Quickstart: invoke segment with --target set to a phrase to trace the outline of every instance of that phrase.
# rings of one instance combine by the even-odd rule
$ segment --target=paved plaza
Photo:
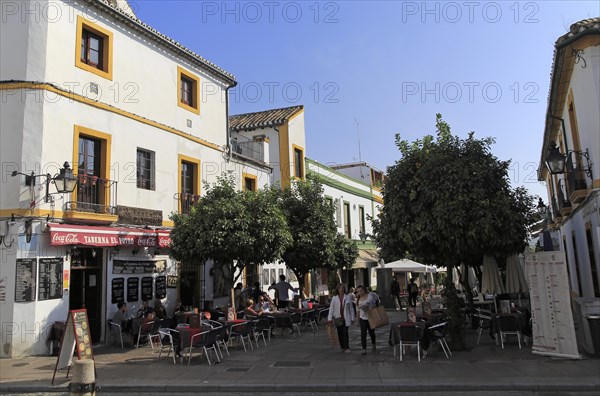
[[[503,350],[488,334],[483,334],[480,346],[474,346],[478,334],[469,330],[466,342],[473,348],[468,351],[454,351],[451,358],[447,359],[437,345],[432,345],[429,354],[418,363],[416,351],[410,351],[402,362],[394,358],[392,349],[388,344],[389,326],[377,329],[377,351],[361,356],[359,327],[352,327],[350,333],[352,354],[342,353],[338,346],[330,344],[323,325],[318,334],[314,334],[307,328],[300,337],[277,336],[273,338],[268,346],[246,352],[240,347],[232,348],[222,363],[209,366],[203,356],[195,354],[190,365],[175,363],[164,356],[157,360],[158,354],[147,345],[138,349],[99,346],[95,350],[99,393],[109,394],[122,393],[145,395],[170,393],[187,394],[233,394],[289,395],[302,393],[335,395],[372,394],[423,394],[458,395],[484,392],[488,395],[600,395],[600,358],[584,357],[580,360],[553,359],[532,354],[530,346],[519,350],[518,345],[509,339]],[[0,359],[0,393],[5,394],[27,393],[32,394],[67,394],[69,380],[65,380],[66,371],[59,371],[54,387],[50,384],[57,357],[40,356],[17,359]],[[403,321],[406,316],[405,312],[388,311],[391,321]]]

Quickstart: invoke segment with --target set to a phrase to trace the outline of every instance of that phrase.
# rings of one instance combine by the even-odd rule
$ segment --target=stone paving
[[[190,365],[177,363],[163,356],[158,360],[158,353],[147,346],[137,349],[100,346],[94,349],[97,371],[98,393],[161,394],[169,393],[190,394],[273,394],[281,395],[302,393],[339,395],[364,394],[436,394],[459,395],[485,391],[486,395],[600,395],[600,359],[587,357],[580,360],[553,359],[532,354],[529,346],[520,350],[515,342],[508,341],[503,350],[485,333],[479,346],[474,346],[478,334],[469,331],[466,342],[474,348],[468,351],[454,351],[451,358],[447,359],[437,345],[432,345],[429,353],[421,362],[417,361],[416,351],[410,351],[402,362],[394,358],[392,349],[388,344],[389,327],[377,328],[377,351],[364,356],[360,354],[360,332],[358,327],[352,327],[350,333],[352,354],[343,354],[337,345],[331,345],[322,325],[317,335],[306,328],[299,337],[275,336],[267,346],[245,352],[241,347],[232,348],[222,363],[209,366],[203,356],[195,353]],[[31,394],[66,394],[69,380],[65,379],[66,371],[58,371],[54,387],[50,384],[57,357],[38,356],[18,359],[0,359],[0,394],[26,393]],[[388,311],[391,321],[402,321],[406,316],[404,312]]]

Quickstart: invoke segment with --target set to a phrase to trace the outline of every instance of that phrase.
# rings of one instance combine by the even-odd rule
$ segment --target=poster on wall
[[[139,300],[139,278],[137,277],[130,277],[127,281],[127,302],[135,302]]]
[[[148,301],[152,300],[153,294],[153,278],[151,277],[143,277],[141,281],[141,295],[142,301]]]
[[[43,300],[58,299],[62,298],[63,292],[63,257],[59,257],[55,258],[39,258],[39,272],[38,295],[38,300]]]
[[[6,293],[8,280],[7,276],[2,278],[0,278],[0,303],[5,305],[7,297],[7,291]]]
[[[167,288],[177,288],[177,283],[178,277],[175,275],[168,275],[167,278]]]
[[[167,284],[166,276],[157,276],[156,278],[155,291],[155,297],[158,299],[162,299],[166,298],[166,294]]]
[[[564,251],[548,251],[525,254],[525,270],[530,291],[533,341],[532,352],[536,354],[577,359],[581,357],[578,352],[569,293],[567,266]]]
[[[112,304],[116,304],[120,302],[124,302],[125,301],[124,290],[124,278],[116,278],[112,280],[111,285],[111,300]]]
[[[15,297],[15,302],[30,302],[35,300],[37,265],[37,260],[34,258],[16,259],[16,274]]]

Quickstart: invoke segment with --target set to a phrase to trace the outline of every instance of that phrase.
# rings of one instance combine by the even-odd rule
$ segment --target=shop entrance
[[[103,253],[101,249],[85,248],[76,248],[72,254],[71,263],[71,281],[69,291],[69,310],[86,308],[89,322],[91,338],[94,343],[100,341],[102,326],[102,297],[103,293],[102,274]]]

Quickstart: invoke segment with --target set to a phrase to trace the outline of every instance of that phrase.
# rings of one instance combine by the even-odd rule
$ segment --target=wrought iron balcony
[[[573,156],[569,155],[566,162],[566,173],[567,185],[569,196],[569,201],[573,204],[577,204],[584,200],[587,195],[587,184],[585,178],[584,171],[581,167],[575,168],[573,161]]]
[[[117,181],[100,178],[96,176],[82,174],[77,176],[77,187],[73,193],[72,200],[65,203],[65,217],[74,218],[95,219],[109,221],[116,221],[117,215],[116,211],[117,201]],[[103,220],[102,216],[106,216]]]
[[[191,212],[191,208],[199,202],[201,196],[187,193],[180,193],[175,195],[179,202],[179,210],[180,214],[188,214]]]

